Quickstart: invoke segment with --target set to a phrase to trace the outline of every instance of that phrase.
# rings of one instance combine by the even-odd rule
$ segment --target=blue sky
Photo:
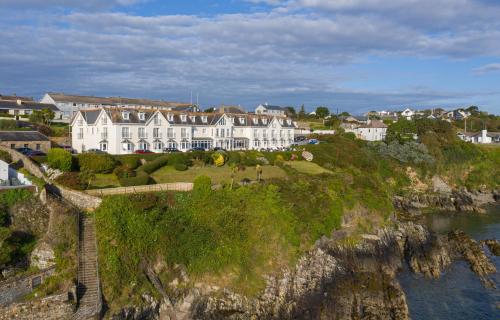
[[[500,2],[491,0],[199,0],[184,1],[120,0],[101,1],[97,0],[0,0],[0,42],[0,93],[30,95],[38,98],[48,91],[94,95],[156,98],[179,101],[189,101],[191,92],[199,94],[201,104],[205,107],[222,104],[238,104],[250,109],[262,102],[298,106],[305,104],[309,111],[319,105],[326,105],[332,109],[360,113],[374,109],[400,109],[404,107],[456,107],[474,104],[500,115]]]

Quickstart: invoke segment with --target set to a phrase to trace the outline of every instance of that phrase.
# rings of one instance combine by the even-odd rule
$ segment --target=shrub
[[[144,164],[137,169],[137,171],[143,171],[149,174],[150,174],[164,166],[169,162],[169,160],[168,156],[163,156],[151,161]]]
[[[78,160],[81,171],[89,171],[97,173],[108,173],[112,172],[116,165],[116,163],[112,156],[108,154],[84,153],[78,156]]]
[[[213,190],[211,189],[212,183],[211,178],[207,176],[202,175],[195,178],[193,188],[193,193],[198,194],[206,194],[211,192]]]
[[[403,163],[412,163],[416,164],[423,163],[430,163],[435,162],[433,158],[429,153],[425,145],[412,141],[401,144],[398,141],[394,140],[388,144],[383,143],[373,144],[369,145],[376,150],[379,154],[385,157],[390,157],[395,159]]]
[[[215,152],[217,153],[212,154],[212,156],[214,163],[217,167],[220,167],[224,165],[225,163],[225,158],[223,154],[219,152]]]
[[[86,186],[84,182],[82,182],[80,178],[80,174],[77,172],[65,172],[65,173],[56,178],[56,182],[60,184],[65,187],[76,190],[84,190]]]
[[[0,122],[0,130],[15,130],[17,127],[17,122],[14,120],[9,120],[1,119]]]
[[[127,166],[126,165],[122,165],[115,168],[113,171],[116,177],[121,178],[125,178],[134,177],[136,176],[136,172],[131,169]]]
[[[138,157],[133,155],[131,156],[124,156],[119,158],[118,160],[121,164],[122,165],[128,167],[128,168],[133,170],[137,168],[141,165]]]
[[[146,172],[142,171],[137,171],[137,172],[136,176],[132,177],[124,178],[119,179],[120,185],[125,187],[130,186],[134,186],[147,185],[149,181],[149,176]]]
[[[54,148],[49,150],[47,157],[47,161],[50,167],[61,170],[66,172],[71,171],[73,164],[73,158],[70,152],[67,151],[59,148]]]
[[[237,164],[241,163],[242,160],[239,152],[230,152],[229,151],[228,156],[227,164],[231,165],[233,164]]]
[[[186,171],[188,168],[188,166],[182,163],[175,163],[174,166],[175,170],[180,171]]]
[[[181,153],[173,153],[169,155],[168,158],[170,164],[174,165],[178,163],[183,163],[181,164],[189,165],[190,163],[188,158],[185,154]]]
[[[12,162],[12,158],[10,154],[8,152],[1,150],[0,151],[0,160],[2,160],[8,163],[11,163]]]

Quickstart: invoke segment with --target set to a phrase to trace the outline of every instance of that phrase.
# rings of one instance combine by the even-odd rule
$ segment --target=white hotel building
[[[150,150],[154,152],[162,152],[164,148],[176,148],[183,152],[196,147],[207,149],[218,147],[228,150],[238,150],[289,147],[294,141],[294,135],[295,123],[290,119],[267,115],[224,113],[195,113],[178,111],[125,108],[102,108],[90,110],[79,110],[71,121],[72,135],[72,146],[79,153],[92,149],[98,149],[113,154],[130,154],[137,150]]]

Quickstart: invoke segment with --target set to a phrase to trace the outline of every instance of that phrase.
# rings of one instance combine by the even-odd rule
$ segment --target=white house
[[[459,138],[465,141],[470,142],[477,144],[482,144],[499,143],[500,141],[500,132],[489,132],[486,130],[482,130],[482,131],[474,133],[459,133],[457,134]]]
[[[346,132],[353,132],[358,139],[369,141],[383,141],[386,136],[388,126],[379,120],[368,120],[366,124],[359,125],[352,123],[346,123],[342,124],[342,126]]]
[[[59,115],[60,111],[54,104],[46,103],[40,103],[32,101],[24,101],[20,99],[15,100],[0,100],[0,111],[8,112],[10,115],[19,116],[28,116],[34,112],[32,111],[47,109],[52,110],[55,114],[56,119]]]
[[[269,105],[266,101],[266,103],[262,104],[256,107],[255,112],[257,114],[267,115],[280,116],[285,116],[286,114],[285,108],[283,108],[279,106],[273,106]]]
[[[41,100],[41,103],[47,103],[56,105],[62,112],[63,118],[68,120],[71,119],[78,110],[93,109],[101,107],[117,107],[130,108],[153,109],[159,109],[170,110],[174,109],[181,110],[197,111],[197,106],[187,103],[169,102],[161,100],[141,99],[117,97],[98,97],[90,96],[70,95],[62,93],[46,93]]]
[[[157,153],[163,152],[164,148],[176,148],[182,151],[187,151],[193,148],[211,149],[216,147],[231,150],[259,149],[268,148],[276,149],[290,146],[294,141],[294,131],[296,124],[290,119],[282,117],[241,113],[237,114],[229,113],[206,113],[145,109],[111,108],[103,107],[91,110],[79,110],[71,121],[72,135],[72,147],[78,152],[82,152],[92,149],[98,149],[113,154],[128,154],[138,150],[150,150]]]
[[[412,109],[408,108],[405,109],[405,110],[401,112],[401,116],[407,119],[407,120],[411,120],[415,115],[415,113]]]

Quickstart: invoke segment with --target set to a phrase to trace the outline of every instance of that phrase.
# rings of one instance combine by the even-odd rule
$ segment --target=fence
[[[101,197],[111,195],[129,194],[138,193],[158,192],[165,191],[184,191],[182,192],[192,191],[193,187],[193,183],[167,183],[163,184],[147,185],[142,186],[124,187],[112,188],[91,190],[84,191],[88,194],[94,196],[99,196]]]

